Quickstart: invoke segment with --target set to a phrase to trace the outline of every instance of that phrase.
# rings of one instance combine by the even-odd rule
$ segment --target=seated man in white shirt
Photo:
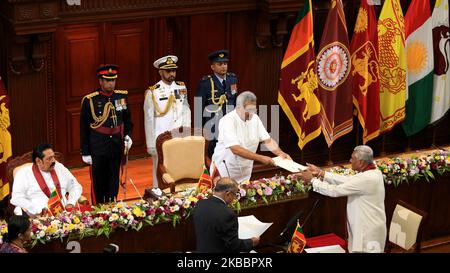
[[[272,158],[267,156],[261,155],[256,153],[259,143],[262,142],[274,154],[283,158],[291,159],[289,155],[283,152],[275,141],[271,138],[257,114],[257,99],[254,93],[249,91],[245,91],[238,96],[236,100],[236,109],[223,116],[219,123],[219,129],[218,142],[215,148],[212,160],[215,164],[211,164],[211,174],[214,170],[214,165],[217,166],[220,176],[225,177],[230,177],[240,183],[244,182],[250,179],[254,162],[255,160],[267,165],[276,166]]]
[[[308,183],[312,183],[314,191],[327,196],[336,197],[347,196],[347,218],[348,242],[348,248],[349,252],[383,252],[384,250],[387,233],[385,209],[384,203],[385,195],[385,191],[383,177],[381,171],[377,168],[373,162],[373,150],[368,146],[362,145],[355,148],[350,160],[353,170],[358,171],[357,175],[349,176],[345,176],[326,172],[311,164],[308,164],[309,168],[300,174],[303,180]]]
[[[54,152],[50,144],[39,144],[33,151],[32,157],[33,163],[19,169],[15,175],[12,191],[11,204],[16,206],[15,214],[22,215],[22,210],[31,216],[46,214],[48,210],[47,205],[51,193],[56,189],[61,198],[62,205],[67,209],[74,207],[80,197],[83,189],[76,179],[65,166],[55,160],[54,156]],[[65,197],[68,193],[68,198]]]

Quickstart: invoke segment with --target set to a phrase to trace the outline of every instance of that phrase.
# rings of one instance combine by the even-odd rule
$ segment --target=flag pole
[[[385,156],[386,154],[385,148],[386,134],[383,134],[382,141],[382,148],[381,146],[380,156]]]
[[[333,164],[332,157],[332,144],[331,144],[328,150],[328,158],[327,165],[331,165]]]

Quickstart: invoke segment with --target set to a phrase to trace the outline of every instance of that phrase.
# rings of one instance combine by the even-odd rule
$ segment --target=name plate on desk
[[[339,245],[329,245],[331,246],[327,246],[312,248],[306,248],[304,251],[307,253],[346,253],[344,249]]]

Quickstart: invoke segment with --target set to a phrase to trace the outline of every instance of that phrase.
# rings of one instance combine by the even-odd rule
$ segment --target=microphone
[[[229,176],[231,178],[227,165],[225,160],[223,160],[223,162],[226,168],[228,174],[228,178]]]
[[[300,210],[289,220],[285,227],[279,235],[279,237],[283,237],[283,236],[294,223],[300,218],[303,213],[303,210]]]
[[[314,204],[312,209],[311,209],[309,213],[306,217],[302,225],[301,224],[302,229],[303,227],[307,221],[308,221],[311,216],[313,212],[316,208],[320,200],[321,199],[317,199]]]
[[[103,249],[103,253],[118,253],[119,251],[119,246],[115,244],[111,243],[112,244],[109,244]]]

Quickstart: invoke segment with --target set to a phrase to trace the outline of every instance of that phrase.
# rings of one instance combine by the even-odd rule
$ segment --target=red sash
[[[37,165],[34,163],[32,167],[33,174],[37,181],[41,189],[45,195],[50,199],[51,193],[39,169]],[[61,188],[59,180],[55,170],[54,169],[50,172],[54,184],[58,193],[61,199],[63,196],[61,193]]]
[[[363,172],[370,170],[372,170],[376,169],[376,165],[373,163],[370,164],[363,169]]]

